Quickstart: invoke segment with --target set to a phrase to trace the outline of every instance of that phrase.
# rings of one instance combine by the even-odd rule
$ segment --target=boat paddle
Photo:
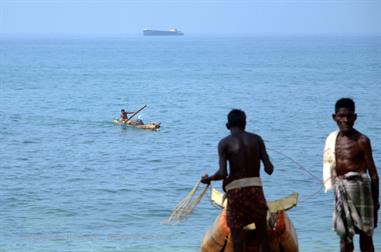
[[[126,124],[137,114],[144,109],[147,105],[145,105],[137,111],[128,118],[130,119],[127,119],[124,123]]]

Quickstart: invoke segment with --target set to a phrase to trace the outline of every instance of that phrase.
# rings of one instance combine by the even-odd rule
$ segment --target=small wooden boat
[[[144,124],[141,120],[133,120],[125,121],[118,119],[113,119],[113,123],[117,125],[134,127],[137,128],[141,129],[154,130],[158,130],[160,127],[160,123],[154,122],[148,124]]]
[[[298,196],[297,192],[290,195],[279,200],[268,202],[269,211],[268,214],[268,233],[271,250],[273,252],[299,252],[297,235],[292,223],[287,214],[286,211],[296,206]],[[202,242],[201,247],[202,252],[218,252],[222,251],[229,252],[233,252],[233,245],[230,236],[230,230],[227,224],[226,215],[226,201],[224,197],[224,194],[212,188],[211,199],[213,204],[223,209],[220,214],[205,235]],[[245,244],[247,251],[260,251],[260,243],[255,236],[255,223],[253,223],[243,228],[248,231],[248,239]]]

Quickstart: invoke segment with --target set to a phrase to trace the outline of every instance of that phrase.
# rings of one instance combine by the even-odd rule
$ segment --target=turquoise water
[[[381,132],[379,107],[381,92],[381,37],[184,37],[180,38],[138,37],[122,38],[0,39],[0,186],[0,251],[198,251],[202,237],[219,212],[205,197],[188,220],[178,225],[162,225],[161,221],[168,217],[172,209],[185,195],[205,172],[213,173],[217,167],[217,142],[229,132],[225,129],[226,114],[233,108],[240,108],[246,111],[248,118],[247,129],[258,133],[264,138],[276,170],[272,176],[263,175],[265,193],[268,200],[280,198],[294,192],[300,193],[299,205],[289,212],[298,233],[301,251],[338,251],[338,237],[331,229],[332,193],[324,194],[320,184],[323,142],[327,134],[336,128],[331,118],[335,101],[339,98],[349,96],[357,102],[358,121],[357,128],[371,138],[376,166],[381,167]],[[111,119],[118,116],[120,109],[136,110],[145,104],[149,105],[139,115],[144,122],[161,121],[162,129],[156,132],[113,126]],[[380,230],[374,234],[376,250],[381,250]]]

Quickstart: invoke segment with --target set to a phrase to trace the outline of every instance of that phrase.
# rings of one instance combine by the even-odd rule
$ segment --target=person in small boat
[[[127,122],[129,123],[127,124],[134,125],[144,125],[144,123],[141,119],[133,120],[128,120],[131,118],[128,118],[128,114],[133,114],[136,112],[128,112],[124,109],[121,109],[120,120],[126,123]]]
[[[245,226],[254,222],[256,226],[256,234],[261,244],[262,251],[269,251],[269,240],[267,234],[267,226],[266,217],[268,209],[261,182],[260,175],[260,162],[262,161],[264,165],[264,169],[267,174],[271,175],[274,169],[266,150],[264,142],[259,135],[245,131],[246,121],[246,115],[242,110],[234,109],[228,114],[228,120],[226,127],[230,130],[230,134],[221,140],[218,145],[219,163],[219,168],[214,175],[204,175],[201,179],[202,183],[208,184],[213,180],[223,180],[223,188],[227,195],[228,202],[227,207],[227,223],[230,228],[235,252],[244,251],[247,233],[244,229]],[[229,163],[229,173],[227,170],[227,163]]]
[[[128,115],[129,114],[133,114],[136,112],[128,112],[124,109],[121,109],[120,119],[125,122],[129,120]]]
[[[355,111],[355,104],[353,100],[349,98],[340,98],[335,105],[335,113],[331,116],[338,126],[339,130],[331,133],[327,138],[324,150],[323,169],[324,184],[327,190],[334,188],[335,204],[333,215],[333,225],[336,232],[340,237],[340,251],[344,252],[354,251],[353,238],[355,234],[359,234],[360,247],[361,251],[374,251],[373,239],[372,239],[374,228],[377,227],[379,205],[379,180],[377,170],[372,155],[372,150],[369,138],[354,128],[354,125],[357,118]]]

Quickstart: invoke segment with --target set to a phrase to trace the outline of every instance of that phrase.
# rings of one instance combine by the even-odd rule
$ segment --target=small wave
[[[121,193],[130,192],[131,190],[125,188],[121,189],[109,189],[104,188],[100,189],[97,189],[97,191],[102,192],[110,193],[114,194]]]
[[[76,178],[70,178],[65,181],[66,182],[70,182],[68,183],[73,182],[78,182],[87,180],[84,178],[78,177]]]
[[[58,215],[60,216],[69,217],[79,215],[76,212],[60,208],[51,208],[53,209],[48,209],[46,210],[46,214]]]
[[[159,163],[163,161],[160,159],[152,159],[154,160],[149,160],[148,163]]]
[[[25,140],[21,143],[26,144],[37,144],[41,142],[34,140],[33,140]]]

